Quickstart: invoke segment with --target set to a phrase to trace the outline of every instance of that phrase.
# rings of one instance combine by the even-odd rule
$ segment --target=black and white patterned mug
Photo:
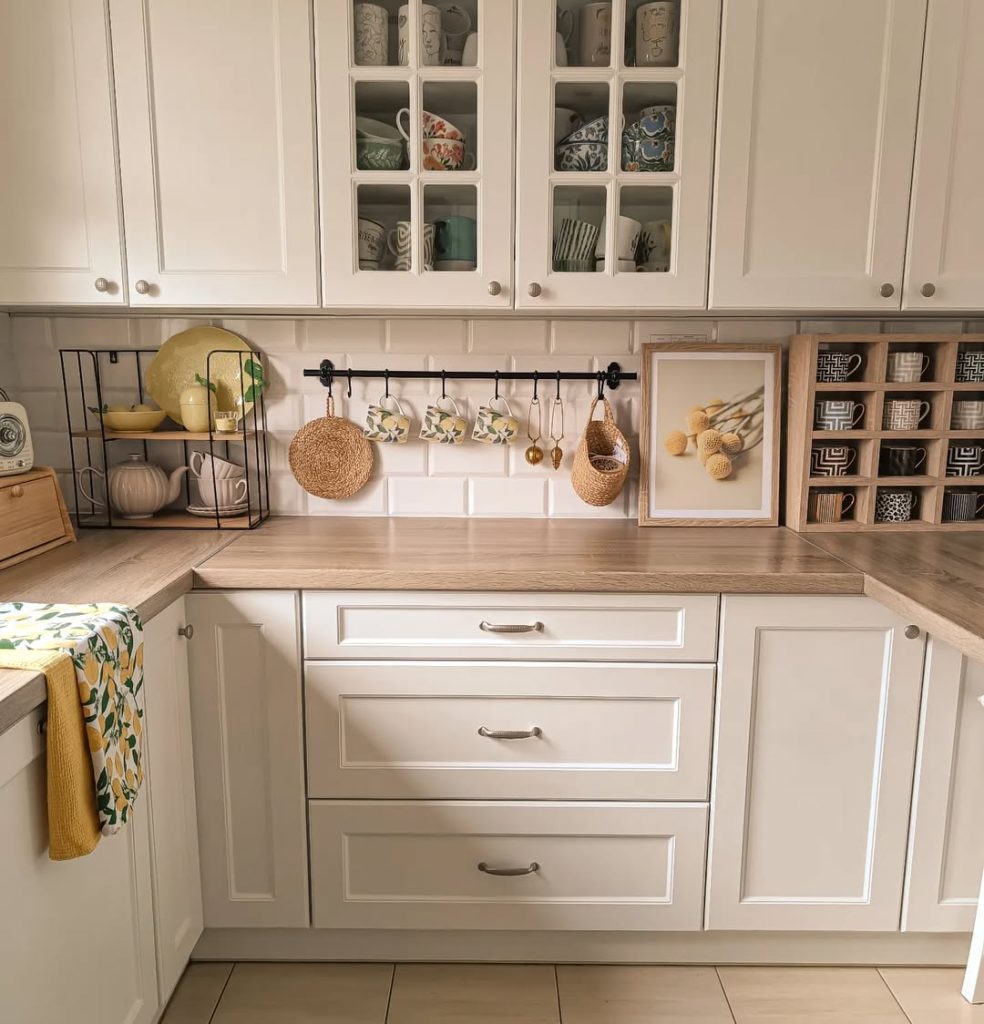
[[[965,350],[958,352],[955,378],[957,382],[984,382],[984,350]]]
[[[837,383],[847,381],[861,366],[862,358],[859,354],[837,351],[820,351],[817,356],[817,362],[816,381],[826,383]]]
[[[875,521],[884,523],[901,522],[911,521],[916,502],[915,492],[911,490],[899,490],[879,489],[876,496],[875,505]]]
[[[816,429],[836,431],[853,429],[858,426],[865,414],[865,407],[863,403],[848,399],[824,399],[816,402],[814,423]]]
[[[976,491],[948,491],[944,493],[943,504],[943,521],[948,522],[963,522],[975,520],[984,510],[984,494]]]
[[[973,443],[968,444],[951,444],[947,452],[946,475],[950,477],[972,477],[984,474],[984,445]]]
[[[848,474],[857,459],[857,451],[850,445],[814,445],[811,450],[811,475],[816,477],[841,476]]]

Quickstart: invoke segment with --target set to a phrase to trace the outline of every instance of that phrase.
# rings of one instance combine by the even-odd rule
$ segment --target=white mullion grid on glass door
[[[410,212],[411,234],[411,273],[414,277],[420,274],[423,266],[422,260],[423,190],[420,173],[422,164],[420,156],[422,132],[422,87],[419,69],[415,66],[409,81],[409,104],[410,114],[408,134],[411,140],[408,144],[410,155]],[[417,2],[412,2],[411,12],[418,11]],[[412,16],[409,24],[413,26]]]

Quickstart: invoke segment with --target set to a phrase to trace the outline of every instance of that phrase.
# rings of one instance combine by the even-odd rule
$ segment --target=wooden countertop
[[[230,588],[573,591],[598,592],[711,592],[805,594],[861,594],[862,575],[784,528],[741,529],[719,528],[638,528],[634,521],[594,520],[351,518],[282,517],[240,538],[195,569],[195,587]]]
[[[154,532],[117,530],[80,531],[78,543],[68,544],[0,571],[0,602],[15,600],[30,602],[117,602],[135,608],[145,622],[192,588],[192,568],[230,542],[233,537],[206,531]],[[29,671],[0,669],[0,733],[46,700],[44,675]]]
[[[864,573],[864,593],[890,608],[976,659],[984,662],[984,535],[974,532],[921,533],[910,535],[899,533],[883,534],[867,533],[810,533],[812,543]]]

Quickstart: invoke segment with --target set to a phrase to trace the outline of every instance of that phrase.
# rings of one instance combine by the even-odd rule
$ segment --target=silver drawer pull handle
[[[535,726],[529,730],[493,730],[483,726],[478,729],[478,734],[483,737],[508,740],[533,738],[542,736],[542,731],[540,727]]]
[[[489,875],[500,876],[519,876],[528,875],[539,871],[540,865],[536,862],[532,862],[528,867],[508,868],[495,868],[491,867],[485,862],[478,863],[478,870]]]
[[[479,628],[483,631],[493,633],[519,633],[542,632],[544,628],[543,623],[538,621],[531,624],[495,624],[484,620],[479,624]]]

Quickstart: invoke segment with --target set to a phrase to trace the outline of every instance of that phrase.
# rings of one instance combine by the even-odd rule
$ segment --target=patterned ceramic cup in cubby
[[[886,399],[884,406],[882,430],[906,431],[919,429],[922,423],[931,412],[931,405],[928,401],[916,399]]]
[[[817,354],[816,382],[827,383],[835,383],[846,382],[861,366],[863,359],[859,354],[840,351],[824,351]]]
[[[984,382],[984,351],[966,350],[958,352],[955,381],[963,383]]]
[[[863,419],[865,414],[865,404],[849,399],[826,399],[815,402],[815,428],[820,430],[831,431],[851,430],[857,427]]]
[[[882,523],[897,523],[911,521],[917,502],[916,493],[910,489],[878,489],[875,501],[875,521]]]
[[[843,476],[848,474],[857,460],[857,452],[851,445],[814,445],[811,450],[811,475],[816,477],[825,476]]]
[[[931,357],[919,351],[897,351],[889,353],[887,362],[886,381],[894,383],[905,383],[920,382],[929,366]]]

